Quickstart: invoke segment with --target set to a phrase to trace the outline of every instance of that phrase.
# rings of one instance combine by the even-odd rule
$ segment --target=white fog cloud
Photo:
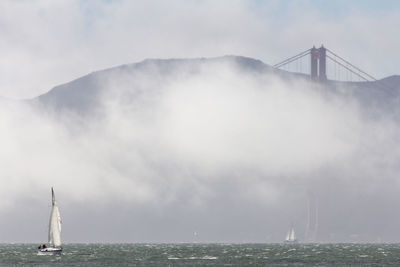
[[[91,116],[78,120],[70,114],[55,116],[22,104],[2,105],[0,118],[1,142],[0,160],[4,163],[1,172],[2,186],[0,190],[5,199],[0,207],[3,213],[18,205],[21,195],[27,195],[38,203],[51,185],[57,188],[65,206],[80,203],[106,207],[112,203],[123,203],[132,207],[151,207],[155,214],[167,212],[179,216],[175,209],[185,203],[185,208],[211,212],[214,203],[223,203],[232,197],[243,207],[254,205],[268,209],[273,209],[292,199],[304,199],[309,189],[328,194],[322,200],[333,194],[340,194],[343,186],[351,193],[374,194],[377,185],[384,191],[397,185],[393,183],[398,169],[396,159],[399,152],[395,145],[399,131],[397,124],[390,120],[372,120],[360,115],[363,110],[355,100],[329,93],[304,81],[283,82],[278,76],[244,73],[226,63],[207,64],[194,75],[183,68],[177,76],[158,77],[152,71],[134,76],[135,84],[126,77],[119,80],[113,78],[104,83],[102,116]],[[136,95],[135,102],[127,101],[132,93]],[[226,207],[227,218],[234,212]],[[383,181],[388,187],[380,185]]]

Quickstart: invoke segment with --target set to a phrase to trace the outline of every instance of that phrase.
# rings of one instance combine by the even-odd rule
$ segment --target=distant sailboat
[[[56,201],[54,192],[53,188],[51,188],[52,196],[52,206],[49,223],[48,241],[50,244],[49,248],[45,245],[39,246],[38,250],[38,254],[43,255],[48,255],[61,254],[62,250],[61,243],[61,223],[62,225],[59,209]]]
[[[296,243],[298,242],[295,235],[294,226],[292,225],[288,232],[286,236],[286,238],[284,242],[287,243]]]

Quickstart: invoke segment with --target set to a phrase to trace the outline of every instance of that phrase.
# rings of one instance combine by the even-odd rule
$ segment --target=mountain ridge
[[[165,59],[149,58],[136,63],[122,65],[92,72],[69,82],[54,87],[47,92],[29,100],[38,103],[40,106],[58,111],[71,111],[80,114],[87,114],[98,109],[100,100],[107,87],[116,87],[114,81],[121,80],[119,86],[129,86],[131,90],[143,90],[143,79],[147,79],[155,83],[156,79],[162,84],[166,83],[173,77],[180,77],[186,75],[191,77],[197,75],[204,68],[216,68],[220,66],[229,66],[234,68],[241,74],[273,74],[285,81],[292,81],[298,78],[308,83],[309,79],[307,75],[299,73],[293,73],[282,70],[276,69],[260,60],[243,56],[225,55],[225,56],[209,58],[175,58]],[[383,102],[388,101],[390,109],[398,103],[400,84],[400,75],[394,75],[372,82],[349,82],[329,81],[322,86],[332,89],[333,92],[340,93],[343,86],[349,88],[348,92],[353,95],[366,105],[374,105],[385,106]]]

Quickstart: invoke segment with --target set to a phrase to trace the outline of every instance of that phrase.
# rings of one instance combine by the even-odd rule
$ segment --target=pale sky
[[[13,98],[29,98],[48,91],[54,86],[67,82],[96,70],[137,62],[147,58],[182,58],[213,57],[227,55],[240,55],[256,58],[268,64],[273,64],[316,45],[323,44],[377,78],[381,78],[398,73],[400,59],[397,50],[400,44],[397,31],[400,26],[400,3],[396,1],[311,1],[301,0],[279,1],[275,0],[265,1],[258,0],[248,1],[175,0],[171,1],[152,0],[148,1],[94,1],[64,0],[56,1],[46,0],[20,1],[6,0],[0,3],[0,95]]]

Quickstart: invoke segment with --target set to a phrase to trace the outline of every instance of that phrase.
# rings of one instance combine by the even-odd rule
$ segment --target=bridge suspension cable
[[[299,59],[309,54],[311,49],[308,49],[296,55],[284,60],[284,61],[278,63],[272,66],[275,68],[280,68],[284,66],[285,65],[290,64],[290,63]]]
[[[377,81],[377,79],[372,76],[354,65],[348,61],[344,59],[335,53],[328,49],[325,50],[330,53],[333,57],[326,55],[326,57],[345,68],[354,74],[358,76],[366,81]]]
[[[350,68],[337,60],[334,58],[328,55],[326,55],[326,57],[333,61],[333,62],[337,64],[354,74],[362,79],[366,81],[370,81],[370,80],[361,74],[358,74],[360,73],[354,71]],[[372,81],[376,81],[376,79],[375,79]]]

